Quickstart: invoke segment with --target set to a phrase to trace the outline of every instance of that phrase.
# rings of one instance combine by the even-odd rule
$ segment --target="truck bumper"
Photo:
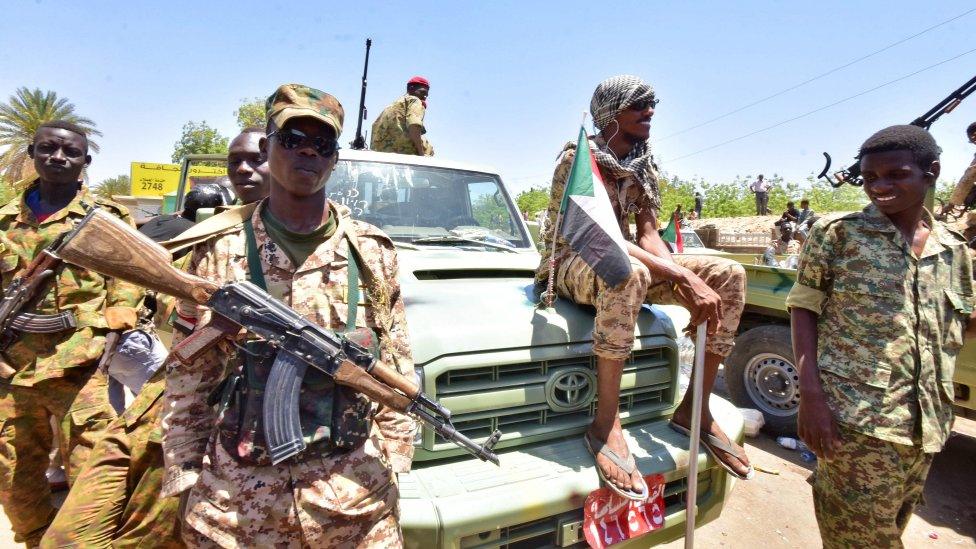
[[[401,524],[407,548],[572,547],[585,542],[582,532],[582,506],[587,495],[600,486],[593,459],[580,436],[499,453],[500,467],[473,459],[418,464],[412,472],[399,475]],[[626,426],[624,430],[640,471],[645,474],[659,473],[665,476],[665,523],[662,528],[621,546],[646,547],[680,538],[684,534],[686,477],[689,460],[688,438],[670,429],[666,418]],[[699,452],[698,525],[718,518],[734,480],[704,452]],[[710,402],[712,414],[731,438],[742,441],[743,418],[733,404],[712,395]]]

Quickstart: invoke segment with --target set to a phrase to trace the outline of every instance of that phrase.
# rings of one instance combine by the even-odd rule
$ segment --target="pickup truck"
[[[798,372],[795,365],[788,314],[785,304],[786,297],[796,280],[796,270],[791,269],[754,265],[743,262],[748,278],[745,310],[733,352],[725,362],[725,380],[731,398],[738,406],[758,409],[763,413],[765,421],[764,430],[771,434],[782,435],[795,433],[799,397]],[[976,417],[976,345],[971,340],[961,350],[956,363],[954,381],[956,411],[958,415]]]
[[[538,309],[532,278],[541,257],[496,170],[425,157],[344,150],[326,189],[329,199],[350,208],[354,216],[382,228],[398,247],[400,277],[417,376],[425,392],[450,409],[457,429],[481,444],[496,428],[504,433],[496,448],[501,466],[479,461],[425,428],[418,433],[412,471],[399,475],[401,522],[407,548],[524,548],[585,546],[582,502],[600,485],[593,460],[581,438],[593,416],[596,397],[595,361],[591,351],[593,311],[562,300],[552,310]],[[679,361],[692,361],[687,340],[679,340],[675,327],[688,324],[688,312],[680,307],[644,306],[635,330],[635,346],[622,374],[620,414],[629,445],[643,474],[661,473],[665,479],[663,527],[618,546],[647,547],[681,538],[684,530],[689,440],[666,425],[679,399]],[[699,463],[697,508],[699,525],[718,517],[734,482],[703,450],[693,456]],[[729,436],[742,442],[743,417],[730,402],[712,396],[711,411]]]

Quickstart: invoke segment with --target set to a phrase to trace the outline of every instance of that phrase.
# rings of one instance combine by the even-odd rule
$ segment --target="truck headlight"
[[[415,367],[415,382],[423,393],[425,379],[424,372],[422,367]],[[418,422],[418,423],[414,439],[414,446],[421,446],[423,442],[423,432],[424,430],[422,422]]]

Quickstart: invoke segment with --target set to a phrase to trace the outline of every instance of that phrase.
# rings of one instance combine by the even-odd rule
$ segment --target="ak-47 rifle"
[[[361,92],[358,115],[357,127],[355,137],[350,147],[355,150],[364,150],[366,146],[365,138],[362,132],[362,124],[367,115],[365,104],[365,99],[367,88],[367,79],[369,56],[371,45],[371,39],[367,38],[366,43],[366,53],[363,74],[361,84]]]
[[[22,333],[54,333],[76,327],[76,320],[71,311],[65,311],[55,314],[37,314],[26,312],[36,306],[46,296],[49,284],[62,269],[64,265],[59,253],[64,244],[72,237],[77,229],[61,234],[58,238],[36,256],[20,275],[13,279],[8,287],[4,290],[0,308],[0,353],[5,351],[16,342]],[[8,379],[17,372],[0,356],[0,378]]]
[[[952,111],[969,95],[976,91],[976,75],[974,77],[950,94],[931,109],[910,123],[911,124],[928,130],[934,122],[943,115]],[[827,152],[823,152],[827,163],[817,178],[826,178],[833,187],[838,188],[846,183],[856,186],[861,186],[859,161],[848,167],[833,174],[833,181],[827,175],[832,162],[831,156]]]
[[[236,336],[243,328],[277,348],[277,355],[265,387],[274,397],[264,399],[263,416],[268,449],[273,463],[278,463],[304,449],[298,411],[298,400],[302,379],[307,368],[312,367],[330,376],[336,383],[350,387],[374,401],[415,416],[440,434],[482,460],[499,464],[493,449],[502,434],[496,431],[480,446],[454,428],[448,410],[424,394],[415,382],[372,357],[366,349],[331,331],[312,323],[250,282],[236,282],[219,285],[176,269],[170,263],[170,255],[165,249],[112,216],[95,209],[81,222],[73,237],[64,242],[60,255],[67,262],[150,289],[209,307],[215,314],[209,323],[199,328],[170,351],[180,362],[189,363],[223,339]]]

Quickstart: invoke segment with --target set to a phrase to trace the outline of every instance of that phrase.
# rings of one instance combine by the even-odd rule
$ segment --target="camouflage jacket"
[[[419,98],[407,94],[399,98],[390,105],[386,107],[373,123],[370,141],[370,149],[379,152],[417,155],[416,148],[407,133],[407,128],[412,125],[420,126],[422,134],[427,132],[424,123],[425,108]],[[423,137],[424,151],[424,156],[434,156],[433,148],[425,137]]]
[[[143,293],[140,288],[72,265],[67,265],[50,286],[47,294],[33,312],[46,315],[70,310],[75,316],[78,328],[52,334],[23,334],[5,353],[7,360],[18,372],[11,380],[12,385],[31,386],[46,379],[61,377],[69,367],[92,366],[102,354],[106,333],[110,330],[122,330],[134,327]],[[126,208],[111,201],[94,196],[83,186],[70,204],[39,223],[25,201],[25,195],[35,187],[35,182],[16,199],[0,207],[0,272],[4,289],[36,255],[86,214],[83,204],[100,206],[131,225],[132,221]]]
[[[955,205],[960,206],[965,204],[965,200],[976,182],[976,155],[974,155],[974,159],[957,182],[951,194],[948,203]]]
[[[577,142],[569,142],[564,148],[559,158],[552,180],[549,203],[540,228],[540,239],[543,246],[540,264],[536,271],[536,284],[543,284],[549,279],[549,262],[555,250],[556,262],[560,261],[570,251],[567,241],[561,236],[557,236],[554,244],[553,235],[575,154]],[[607,186],[607,192],[621,231],[625,240],[633,242],[635,238],[630,229],[630,215],[652,208],[656,198],[650,197],[644,187],[631,177],[625,179],[615,180],[601,169],[601,176]],[[598,144],[592,136],[590,140],[590,148],[596,148]]]
[[[949,434],[952,420],[953,379],[954,362],[963,343],[965,327],[974,303],[972,265],[964,239],[925,212],[925,220],[933,228],[918,258],[898,230],[873,204],[861,212],[816,223],[802,249],[798,263],[797,281],[787,299],[787,307],[802,307],[818,314],[818,363],[825,395],[837,421],[861,433],[896,444],[919,445],[927,452],[940,451]]]
[[[403,303],[397,278],[398,266],[392,241],[376,227],[350,218],[349,208],[329,203],[339,221],[336,233],[325,242],[299,267],[293,265],[287,255],[269,238],[260,215],[266,200],[255,208],[251,218],[269,292],[312,322],[335,331],[344,331],[348,311],[347,296],[348,240],[342,235],[349,230],[356,235],[365,265],[382,284],[382,288],[361,288],[360,312],[356,317],[356,326],[372,328],[379,338],[381,360],[412,378],[414,372]],[[216,418],[207,398],[238,363],[230,346],[205,353],[190,367],[169,361],[165,396],[166,410],[163,420],[163,444],[167,470],[163,494],[176,494],[195,483],[209,441],[216,436]],[[218,283],[248,280],[245,233],[239,225],[194,247],[188,272]],[[395,472],[409,471],[416,423],[411,417],[374,404],[373,432]],[[206,310],[191,303],[179,302],[176,311],[185,320],[198,323],[206,321]],[[331,465],[359,454],[354,451],[320,460]],[[371,463],[368,467],[387,467],[379,462]],[[361,273],[361,285],[367,277]]]

